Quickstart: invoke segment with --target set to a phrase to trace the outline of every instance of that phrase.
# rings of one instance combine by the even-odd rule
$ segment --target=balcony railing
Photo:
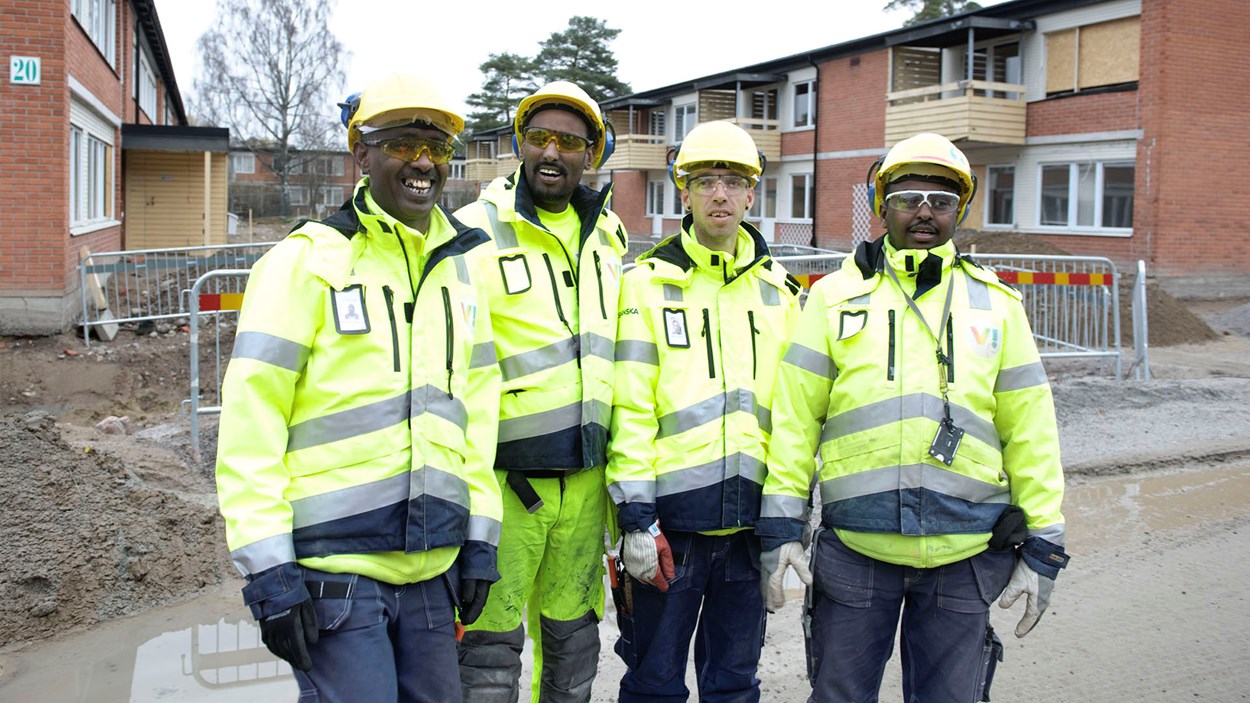
[[[1026,133],[1026,103],[1024,97],[1025,85],[986,81],[965,80],[888,93],[886,99],[885,139],[887,147],[920,132],[929,131],[939,133],[954,141],[962,140],[991,144],[1024,145]]]

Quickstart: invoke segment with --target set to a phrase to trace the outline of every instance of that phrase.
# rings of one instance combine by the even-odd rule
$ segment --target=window
[[[762,178],[756,186],[755,200],[749,212],[750,217],[756,219],[772,219],[776,217],[777,177]]]
[[[113,182],[112,145],[82,127],[71,125],[70,142],[70,205],[71,225],[88,224],[112,219],[113,205]]]
[[[647,187],[646,216],[664,215],[664,181],[649,181]]]
[[[338,207],[344,203],[345,197],[343,188],[336,186],[328,186],[319,188],[320,202],[322,206]]]
[[[294,158],[288,159],[288,169],[287,171],[288,175],[302,175],[304,172],[304,161]]]
[[[72,125],[70,137],[70,223],[77,223],[84,219],[83,212],[81,170],[84,134],[82,129]]]
[[[666,116],[663,110],[656,109],[649,112],[649,134],[655,136],[664,136],[666,133]]]
[[[793,121],[793,127],[802,127],[815,126],[815,96],[816,90],[814,80],[794,84]]]
[[[812,174],[796,174],[791,177],[791,217],[798,219],[808,219],[812,218],[813,205]]]
[[[684,215],[686,211],[684,203],[682,202],[681,193],[681,189],[674,187],[673,190],[674,197],[673,202],[673,206],[671,212],[675,213],[679,215]]]
[[[235,174],[255,174],[255,155],[249,152],[247,153],[235,153],[231,154],[231,168]]]
[[[147,114],[154,124],[158,123],[157,102],[157,85],[156,78],[145,52],[139,54],[140,74],[137,88],[140,108]]]
[[[1130,17],[1045,34],[1046,68],[1046,95],[1077,92],[1095,87],[1131,83],[1138,80],[1139,66],[1140,17]]]
[[[304,206],[308,205],[308,189],[304,186],[288,186],[288,197],[291,206]]]
[[[465,162],[454,161],[449,164],[449,174],[448,178],[451,180],[465,180]]]
[[[777,88],[751,92],[751,118],[761,120],[777,120]],[[763,125],[763,129],[775,129],[776,125]]]
[[[1134,163],[1118,162],[1083,162],[1079,163],[1045,164],[1041,165],[1041,177],[1039,225],[1043,226],[1088,229],[1130,229],[1132,225],[1133,193],[1135,170]]]
[[[116,66],[116,0],[72,0],[72,14],[82,28],[111,66]]]
[[[988,170],[988,187],[989,195],[987,201],[987,210],[986,225],[1010,225],[1014,223],[1014,166],[990,166]]]
[[[674,109],[675,115],[675,124],[674,141],[679,142],[683,141],[685,137],[693,128],[696,124],[696,107],[694,103],[676,106]]]

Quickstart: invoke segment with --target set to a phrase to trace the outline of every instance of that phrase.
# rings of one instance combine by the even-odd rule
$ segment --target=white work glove
[[[769,612],[775,612],[785,605],[784,578],[787,567],[793,567],[800,580],[807,586],[811,586],[812,578],[807,562],[803,545],[798,541],[784,543],[776,549],[764,551],[761,555],[761,590],[764,597],[766,608]]]
[[[668,590],[669,583],[675,576],[675,568],[671,548],[666,538],[660,530],[658,523],[653,523],[646,531],[625,532],[622,554],[624,565],[629,574],[639,581],[653,585],[662,592]]]
[[[1027,594],[1025,613],[1015,629],[1016,637],[1021,638],[1028,634],[1038,622],[1048,606],[1055,580],[1041,575],[1033,569],[1022,558],[1017,560],[1011,577],[999,600],[999,606],[1005,609],[1010,608],[1022,594]]]

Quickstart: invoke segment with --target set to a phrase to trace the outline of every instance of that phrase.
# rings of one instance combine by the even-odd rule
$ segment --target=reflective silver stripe
[[[605,247],[611,247],[608,239],[607,233],[601,229],[597,229],[600,244]]]
[[[757,404],[755,410],[756,419],[759,427],[769,434],[772,432],[771,411],[770,409],[761,405]]]
[[[403,472],[382,480],[298,499],[290,502],[293,512],[293,527],[297,529],[357,515],[407,500],[409,496],[410,480],[409,472]]]
[[[967,281],[968,303],[972,309],[984,310],[988,310],[992,309],[992,305],[989,290],[987,284],[970,276],[965,276],[963,280]]]
[[[457,505],[467,510],[471,507],[467,482],[462,477],[434,467],[427,465],[420,470],[409,473],[409,499],[416,498],[422,496],[431,496]]]
[[[844,412],[827,419],[821,439],[822,443],[856,433],[916,418],[928,418],[938,423],[943,418],[943,405],[940,398],[922,393],[917,393],[895,398],[890,398]],[[1001,441],[993,424],[959,405],[951,403],[951,415],[955,424],[988,446],[1001,451]]]
[[[753,392],[743,389],[734,389],[729,391],[659,417],[656,439],[672,436],[692,429],[732,413],[740,411],[755,415],[757,406]]]
[[[237,333],[231,357],[233,359],[248,358],[260,361],[292,371],[299,372],[304,368],[310,353],[309,347],[267,333],[246,331]]]
[[[498,441],[503,442],[542,436],[561,430],[582,425],[581,401],[555,409],[515,418],[502,419],[499,424]]]
[[[658,347],[655,343],[633,340],[618,340],[615,349],[615,357],[617,361],[630,361],[659,366]]]
[[[789,496],[775,495],[762,495],[760,518],[784,518],[803,519],[807,504],[807,499]]]
[[[506,381],[569,363],[577,361],[577,346],[573,337],[567,337],[549,345],[504,358],[499,360],[503,380]]]
[[[945,495],[979,504],[990,503],[1010,503],[1010,487],[990,484],[941,468],[925,464],[913,464],[905,466],[893,466],[858,472],[847,476],[842,476],[820,482],[822,503],[831,503],[836,501],[905,489],[923,488]]]
[[[762,484],[766,471],[766,465],[754,457],[741,453],[736,453],[728,457],[721,457],[706,463],[663,473],[656,477],[656,497],[668,496],[717,485],[729,479],[740,476],[757,484]]]
[[[871,293],[867,293],[860,296],[858,296],[849,300],[848,303],[858,305],[866,305],[870,302],[871,298]]]
[[[682,302],[684,298],[682,289],[676,285],[670,284],[663,284],[664,301]]]
[[[467,540],[480,541],[491,545],[498,546],[502,530],[502,525],[500,521],[483,516],[471,515],[468,521]]]
[[[242,576],[256,574],[282,564],[296,561],[293,539],[291,533],[283,533],[262,539],[231,551],[230,558]]]
[[[475,344],[472,351],[470,365],[470,369],[487,367],[497,362],[495,346],[493,341]]]
[[[397,396],[302,422],[288,428],[287,452],[291,452],[350,438],[391,427],[408,419],[410,410],[408,392]]]
[[[609,494],[614,502],[618,504],[625,503],[655,503],[656,485],[654,480],[630,480],[610,483],[608,487]]]
[[[994,392],[998,393],[1019,390],[1025,388],[1045,385],[1049,382],[1041,361],[1021,366],[1000,370],[996,380]]]
[[[600,425],[606,429],[610,423],[611,413],[611,406],[603,401],[595,400],[588,400],[583,402],[583,410],[582,425]]]
[[[791,343],[788,348],[782,361],[791,365],[823,378],[832,378],[835,365],[830,357],[822,353],[813,350],[797,343]]]
[[[1029,536],[1042,538],[1058,546],[1064,546],[1066,529],[1064,523],[1057,523],[1042,528],[1032,529],[1029,530]]]
[[[511,224],[499,221],[498,208],[493,202],[483,201],[485,212],[498,248],[516,248],[518,244],[516,233]]]
[[[463,256],[455,256],[453,259],[456,269],[457,277],[460,282],[464,284],[470,284],[470,282],[468,267]]]
[[[759,278],[759,283],[761,298],[764,305],[769,306],[775,306],[780,304],[780,295],[778,290],[768,282]]]
[[[615,362],[615,341],[600,335],[588,332],[581,335],[582,344],[581,346],[583,358],[590,356],[594,356],[602,358],[610,362]]]
[[[448,398],[446,391],[430,385],[426,385],[412,393],[412,404],[409,417],[416,418],[427,412],[447,421],[464,431],[468,424],[467,410],[460,398],[454,397]]]

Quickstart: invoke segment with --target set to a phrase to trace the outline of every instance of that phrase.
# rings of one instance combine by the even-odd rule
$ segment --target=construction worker
[[[491,245],[474,254],[488,290],[497,354],[503,378],[496,474],[503,497],[504,515],[500,551],[503,579],[493,588],[481,618],[463,635],[459,668],[466,702],[518,701],[525,611],[534,643],[533,700],[556,703],[588,701],[598,661],[598,624],[603,610],[603,557],[608,504],[603,472],[611,406],[617,302],[621,261],[628,238],[618,217],[608,209],[610,186],[598,192],[580,183],[585,170],[599,166],[611,154],[611,138],[596,102],[572,82],[556,81],[520,101],[513,125],[514,147],[521,164],[513,174],[493,181],[475,202],[456,212],[459,218],[490,233]]]
[[[1015,634],[1023,638],[1044,612],[1058,571],[1065,566],[1062,473],[1054,407],[1049,385],[1018,293],[958,252],[950,238],[972,202],[976,182],[965,155],[943,136],[925,132],[897,143],[870,171],[868,186],[873,209],[886,229],[886,236],[861,244],[837,271],[814,284],[779,371],[772,408],[773,430],[759,531],[765,549],[763,586],[771,610],[783,605],[782,576],[790,565],[811,584],[811,675],[814,703],[876,701],[900,617],[904,699],[930,703],[988,701],[989,683],[1003,647],[989,626],[989,603],[1001,593],[1003,608],[1025,593],[1029,604]],[[800,541],[818,444],[820,453],[821,528],[816,535],[809,577]]]
[[[696,126],[685,138],[672,164],[672,173],[687,212],[681,230],[638,259],[638,266],[624,277],[619,310],[615,398],[607,477],[623,534],[622,562],[631,579],[632,611],[617,614],[622,633],[615,648],[628,668],[621,680],[619,702],[687,701],[685,672],[692,635],[696,637],[695,656],[700,701],[760,701],[758,666],[766,615],[759,587],[759,542],[752,529],[759,514],[769,434],[768,411],[775,375],[793,320],[797,317],[799,284],[770,254],[761,232],[744,220],[764,165],[751,135],[730,122],[709,122]]]
[[[224,380],[217,466],[218,493],[232,559],[249,583],[242,589],[269,650],[292,665],[303,698],[331,701],[457,701],[455,618],[470,624],[481,611],[491,583],[497,580],[496,555],[502,512],[498,485],[492,475],[499,399],[499,371],[493,355],[488,302],[475,285],[465,254],[488,243],[484,232],[461,225],[437,205],[463,119],[449,101],[423,79],[389,74],[343,106],[349,146],[364,175],[350,200],[326,221],[302,223],[255,264],[248,282],[231,361]]]

